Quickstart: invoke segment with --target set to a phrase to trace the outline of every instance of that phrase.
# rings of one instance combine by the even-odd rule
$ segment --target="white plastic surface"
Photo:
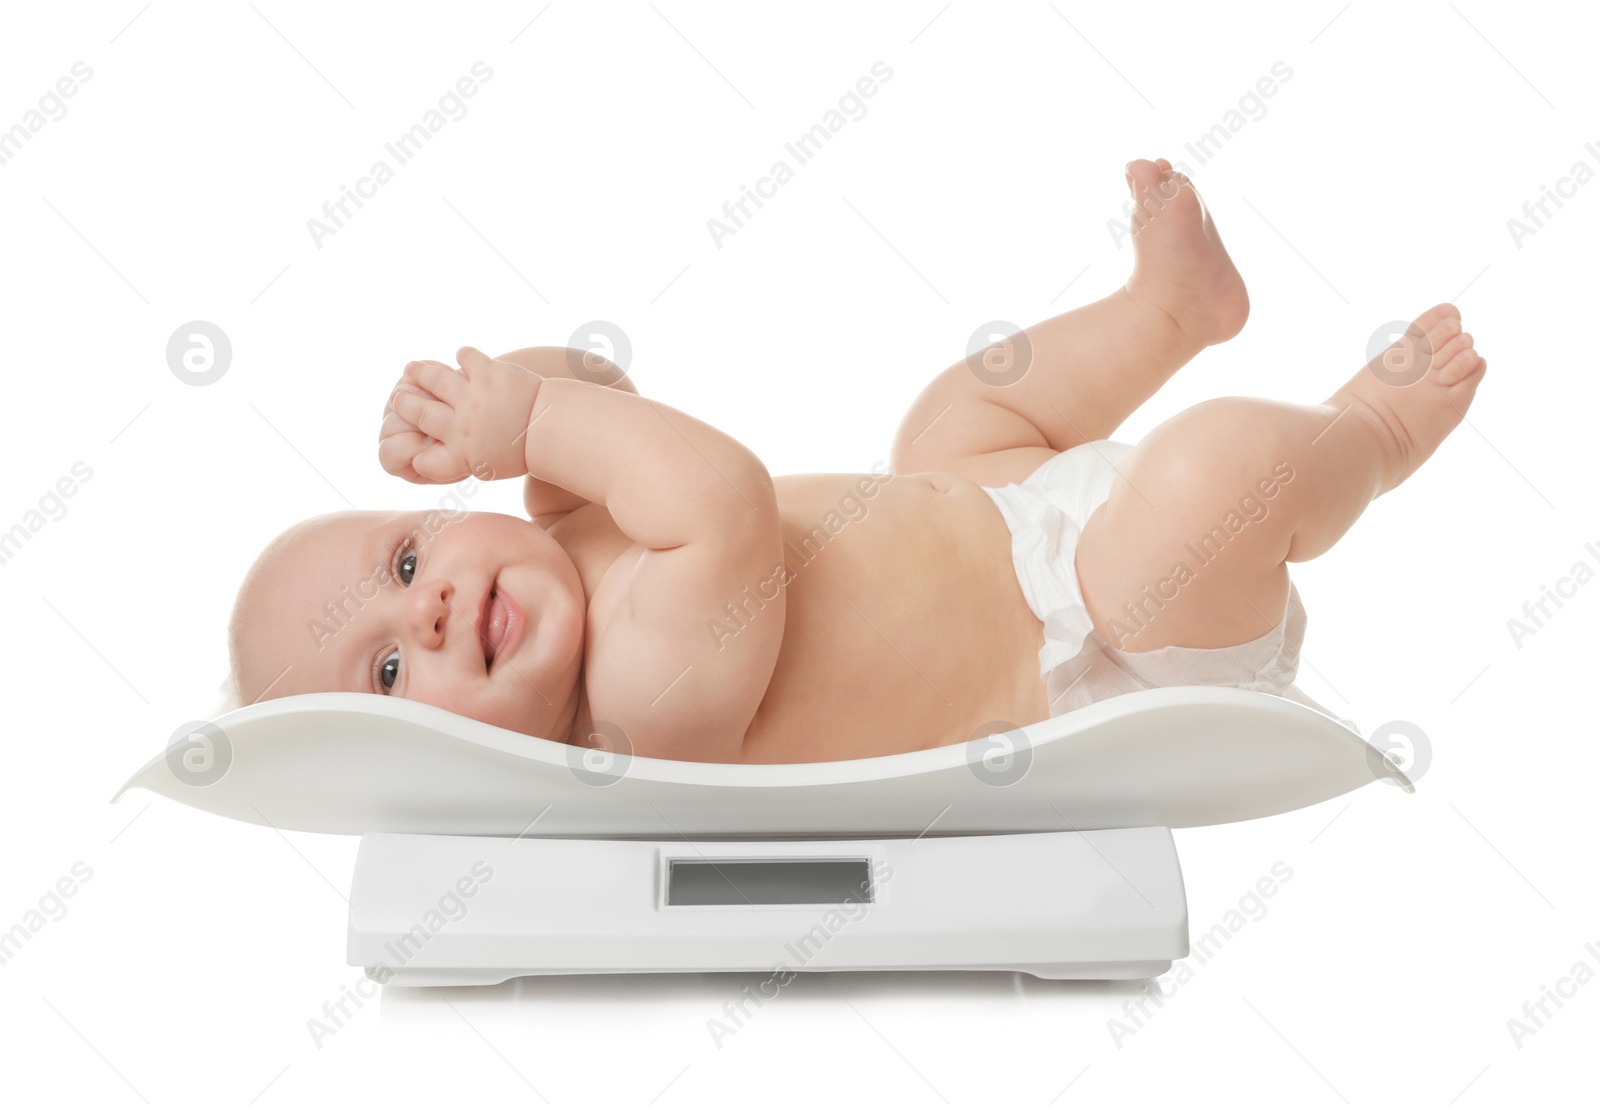
[[[117,793],[139,786],[215,814],[279,828],[326,832],[606,838],[843,838],[1210,825],[1273,815],[1326,800],[1386,776],[1412,792],[1405,775],[1358,734],[1326,715],[1280,696],[1225,687],[1150,688],[985,739],[890,756],[817,763],[742,765],[619,757],[500,729],[420,702],[360,693],[308,693],[241,707],[215,719],[216,736],[186,751],[175,745],[157,755]]]
[[[1171,833],[1163,827],[1084,832],[882,840],[830,840],[745,843],[636,842],[368,834],[361,840],[350,900],[348,961],[379,981],[401,985],[492,984],[527,974],[735,971],[772,973],[772,988],[787,982],[788,972],[859,970],[1008,970],[1059,980],[1154,977],[1189,952],[1185,894]],[[751,860],[850,859],[871,877],[830,903],[750,903],[730,875],[725,904],[669,904],[667,873],[672,860],[714,863],[718,877]]]

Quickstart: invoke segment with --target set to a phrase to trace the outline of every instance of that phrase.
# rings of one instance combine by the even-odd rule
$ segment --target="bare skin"
[[[993,720],[1032,723],[1051,714],[1037,660],[1044,630],[1021,596],[1005,522],[982,488],[1020,481],[1059,451],[1108,436],[1198,350],[1236,335],[1249,311],[1246,291],[1193,187],[1165,162],[1136,161],[1126,173],[1139,207],[1133,277],[1109,297],[1026,329],[1032,360],[1018,381],[994,385],[960,361],[931,382],[906,413],[885,473],[770,476],[737,441],[663,404],[638,397],[625,381],[570,380],[568,352],[537,348],[492,359],[463,347],[460,368],[412,362],[386,410],[381,460],[388,471],[420,483],[447,483],[487,464],[496,476],[529,473],[524,506],[537,523],[494,517],[540,534],[485,550],[471,541],[475,514],[430,536],[408,579],[389,584],[340,635],[357,657],[387,657],[397,691],[525,733],[639,755],[707,761],[806,762],[882,755],[967,741]],[[1284,612],[1288,563],[1325,552],[1373,500],[1413,473],[1463,417],[1485,368],[1449,304],[1424,313],[1410,335],[1317,406],[1230,397],[1194,406],[1153,429],[1128,456],[1109,498],[1086,524],[1075,566],[1096,631],[1121,650],[1229,646],[1260,637]],[[361,569],[350,549],[376,521],[344,515],[310,523],[285,554],[259,562],[241,595],[232,638],[243,699],[337,686],[325,652],[307,646],[300,617]],[[1189,544],[1276,472],[1270,511],[1159,606],[1149,604],[1149,587],[1169,575]],[[487,662],[476,614],[492,580],[527,614],[527,630],[505,655]]]

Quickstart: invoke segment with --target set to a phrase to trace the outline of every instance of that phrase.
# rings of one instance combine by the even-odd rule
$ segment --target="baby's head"
[[[402,696],[518,732],[565,742],[576,714],[585,637],[586,596],[576,567],[561,545],[537,524],[502,513],[426,510],[410,512],[341,511],[294,524],[270,543],[248,570],[235,602],[227,636],[233,689],[239,705],[305,692],[343,691]],[[508,614],[510,640],[490,658],[491,646]]]

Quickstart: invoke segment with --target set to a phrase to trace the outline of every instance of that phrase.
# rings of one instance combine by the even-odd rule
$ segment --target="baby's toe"
[[[1441,341],[1436,340],[1432,346],[1431,360],[1433,365],[1440,367],[1441,371],[1459,354],[1472,348],[1472,336],[1465,332],[1460,332]]]
[[[1469,342],[1441,365],[1438,371],[1438,379],[1441,384],[1447,386],[1457,385],[1475,376],[1480,376],[1488,363],[1470,344],[1470,336],[1463,336]]]
[[[1427,348],[1435,353],[1439,351],[1462,332],[1462,325],[1458,315],[1450,315],[1439,319],[1430,327],[1420,327],[1420,319],[1417,325],[1425,335]]]
[[[1436,332],[1441,340],[1459,331],[1460,312],[1452,303],[1441,303],[1429,309],[1416,318],[1412,326],[1417,331],[1434,339]]]
[[[1129,162],[1126,168],[1126,177],[1134,193],[1151,191],[1162,181],[1163,171],[1155,162],[1140,159]]]

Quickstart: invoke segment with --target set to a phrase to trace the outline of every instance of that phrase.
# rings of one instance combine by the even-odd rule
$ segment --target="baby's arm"
[[[739,762],[745,734],[770,681],[784,633],[785,601],[781,594],[731,640],[715,635],[713,624],[748,584],[771,576],[784,564],[775,490],[765,467],[749,449],[723,432],[662,403],[580,379],[541,377],[525,368],[464,346],[458,354],[462,370],[427,361],[408,363],[404,382],[391,395],[392,414],[418,433],[382,439],[379,458],[387,471],[419,483],[445,483],[469,474],[529,475],[606,507],[619,529],[642,549],[624,554],[610,572],[622,575],[621,596],[586,646],[586,680],[592,717],[622,728],[637,754],[680,760]]]
[[[738,762],[744,735],[766,691],[782,640],[785,616],[783,594],[743,628],[736,640],[718,640],[709,627],[747,584],[768,576],[783,562],[775,493],[769,473],[756,455],[732,437],[663,403],[579,380],[552,378],[539,385],[524,443],[529,474],[606,507],[619,528],[644,549],[627,578],[627,596],[588,648],[587,680],[592,716],[622,727],[639,753],[669,759]]]
[[[497,360],[507,361],[529,370],[544,378],[570,378],[588,380],[636,395],[638,391],[623,370],[596,352],[564,347],[544,346],[520,349],[500,356]],[[535,524],[547,528],[570,512],[589,503],[577,494],[529,475],[524,482],[524,504],[526,512]]]

